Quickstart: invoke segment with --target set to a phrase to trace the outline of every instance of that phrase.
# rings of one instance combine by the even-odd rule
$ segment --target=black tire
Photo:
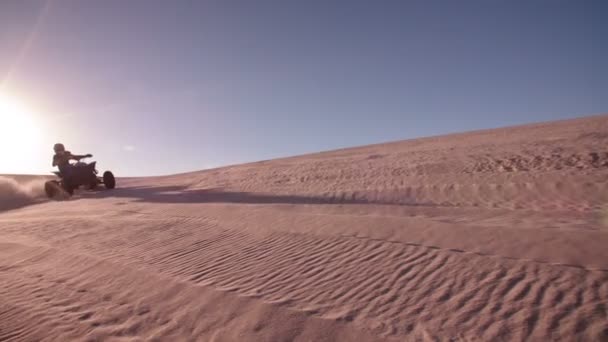
[[[63,188],[71,197],[74,193],[75,188],[68,183],[64,182],[63,184]]]
[[[45,192],[48,198],[53,198],[57,195],[57,191],[59,187],[59,182],[55,181],[49,181],[45,182]]]
[[[105,171],[103,175],[103,180],[104,184],[107,189],[114,189],[116,184],[115,179],[115,178],[112,172],[108,171]]]

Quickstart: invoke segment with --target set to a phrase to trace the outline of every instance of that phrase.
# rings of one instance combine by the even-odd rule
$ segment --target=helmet
[[[64,152],[65,150],[65,148],[63,144],[59,143],[58,143],[54,145],[54,151],[57,152]]]

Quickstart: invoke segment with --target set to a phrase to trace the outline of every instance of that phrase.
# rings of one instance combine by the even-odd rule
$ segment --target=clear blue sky
[[[94,153],[102,169],[110,168],[120,175],[152,175],[197,170],[210,167],[339,148],[453,132],[573,117],[608,112],[608,1],[498,1],[329,1],[275,1],[53,0],[49,1],[1,0],[0,5],[0,77],[4,89],[35,105],[37,117],[44,116],[44,144],[39,143],[41,161],[27,170],[0,164],[0,172],[16,171],[32,173],[48,173],[53,141],[64,141],[73,152]]]

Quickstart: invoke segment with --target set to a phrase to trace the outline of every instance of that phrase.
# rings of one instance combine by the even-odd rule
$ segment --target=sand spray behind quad
[[[0,211],[8,210],[42,202],[46,199],[44,191],[44,186],[45,180],[43,179],[26,181],[24,182],[18,182],[11,178],[0,176]]]

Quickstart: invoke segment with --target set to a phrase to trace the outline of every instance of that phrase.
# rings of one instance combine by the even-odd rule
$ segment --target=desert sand
[[[550,341],[608,341],[608,114],[586,118],[402,141],[161,177],[119,179],[114,191],[81,191],[68,201],[48,201],[41,196],[43,178],[6,176],[0,180],[0,340],[5,341],[385,341]]]

